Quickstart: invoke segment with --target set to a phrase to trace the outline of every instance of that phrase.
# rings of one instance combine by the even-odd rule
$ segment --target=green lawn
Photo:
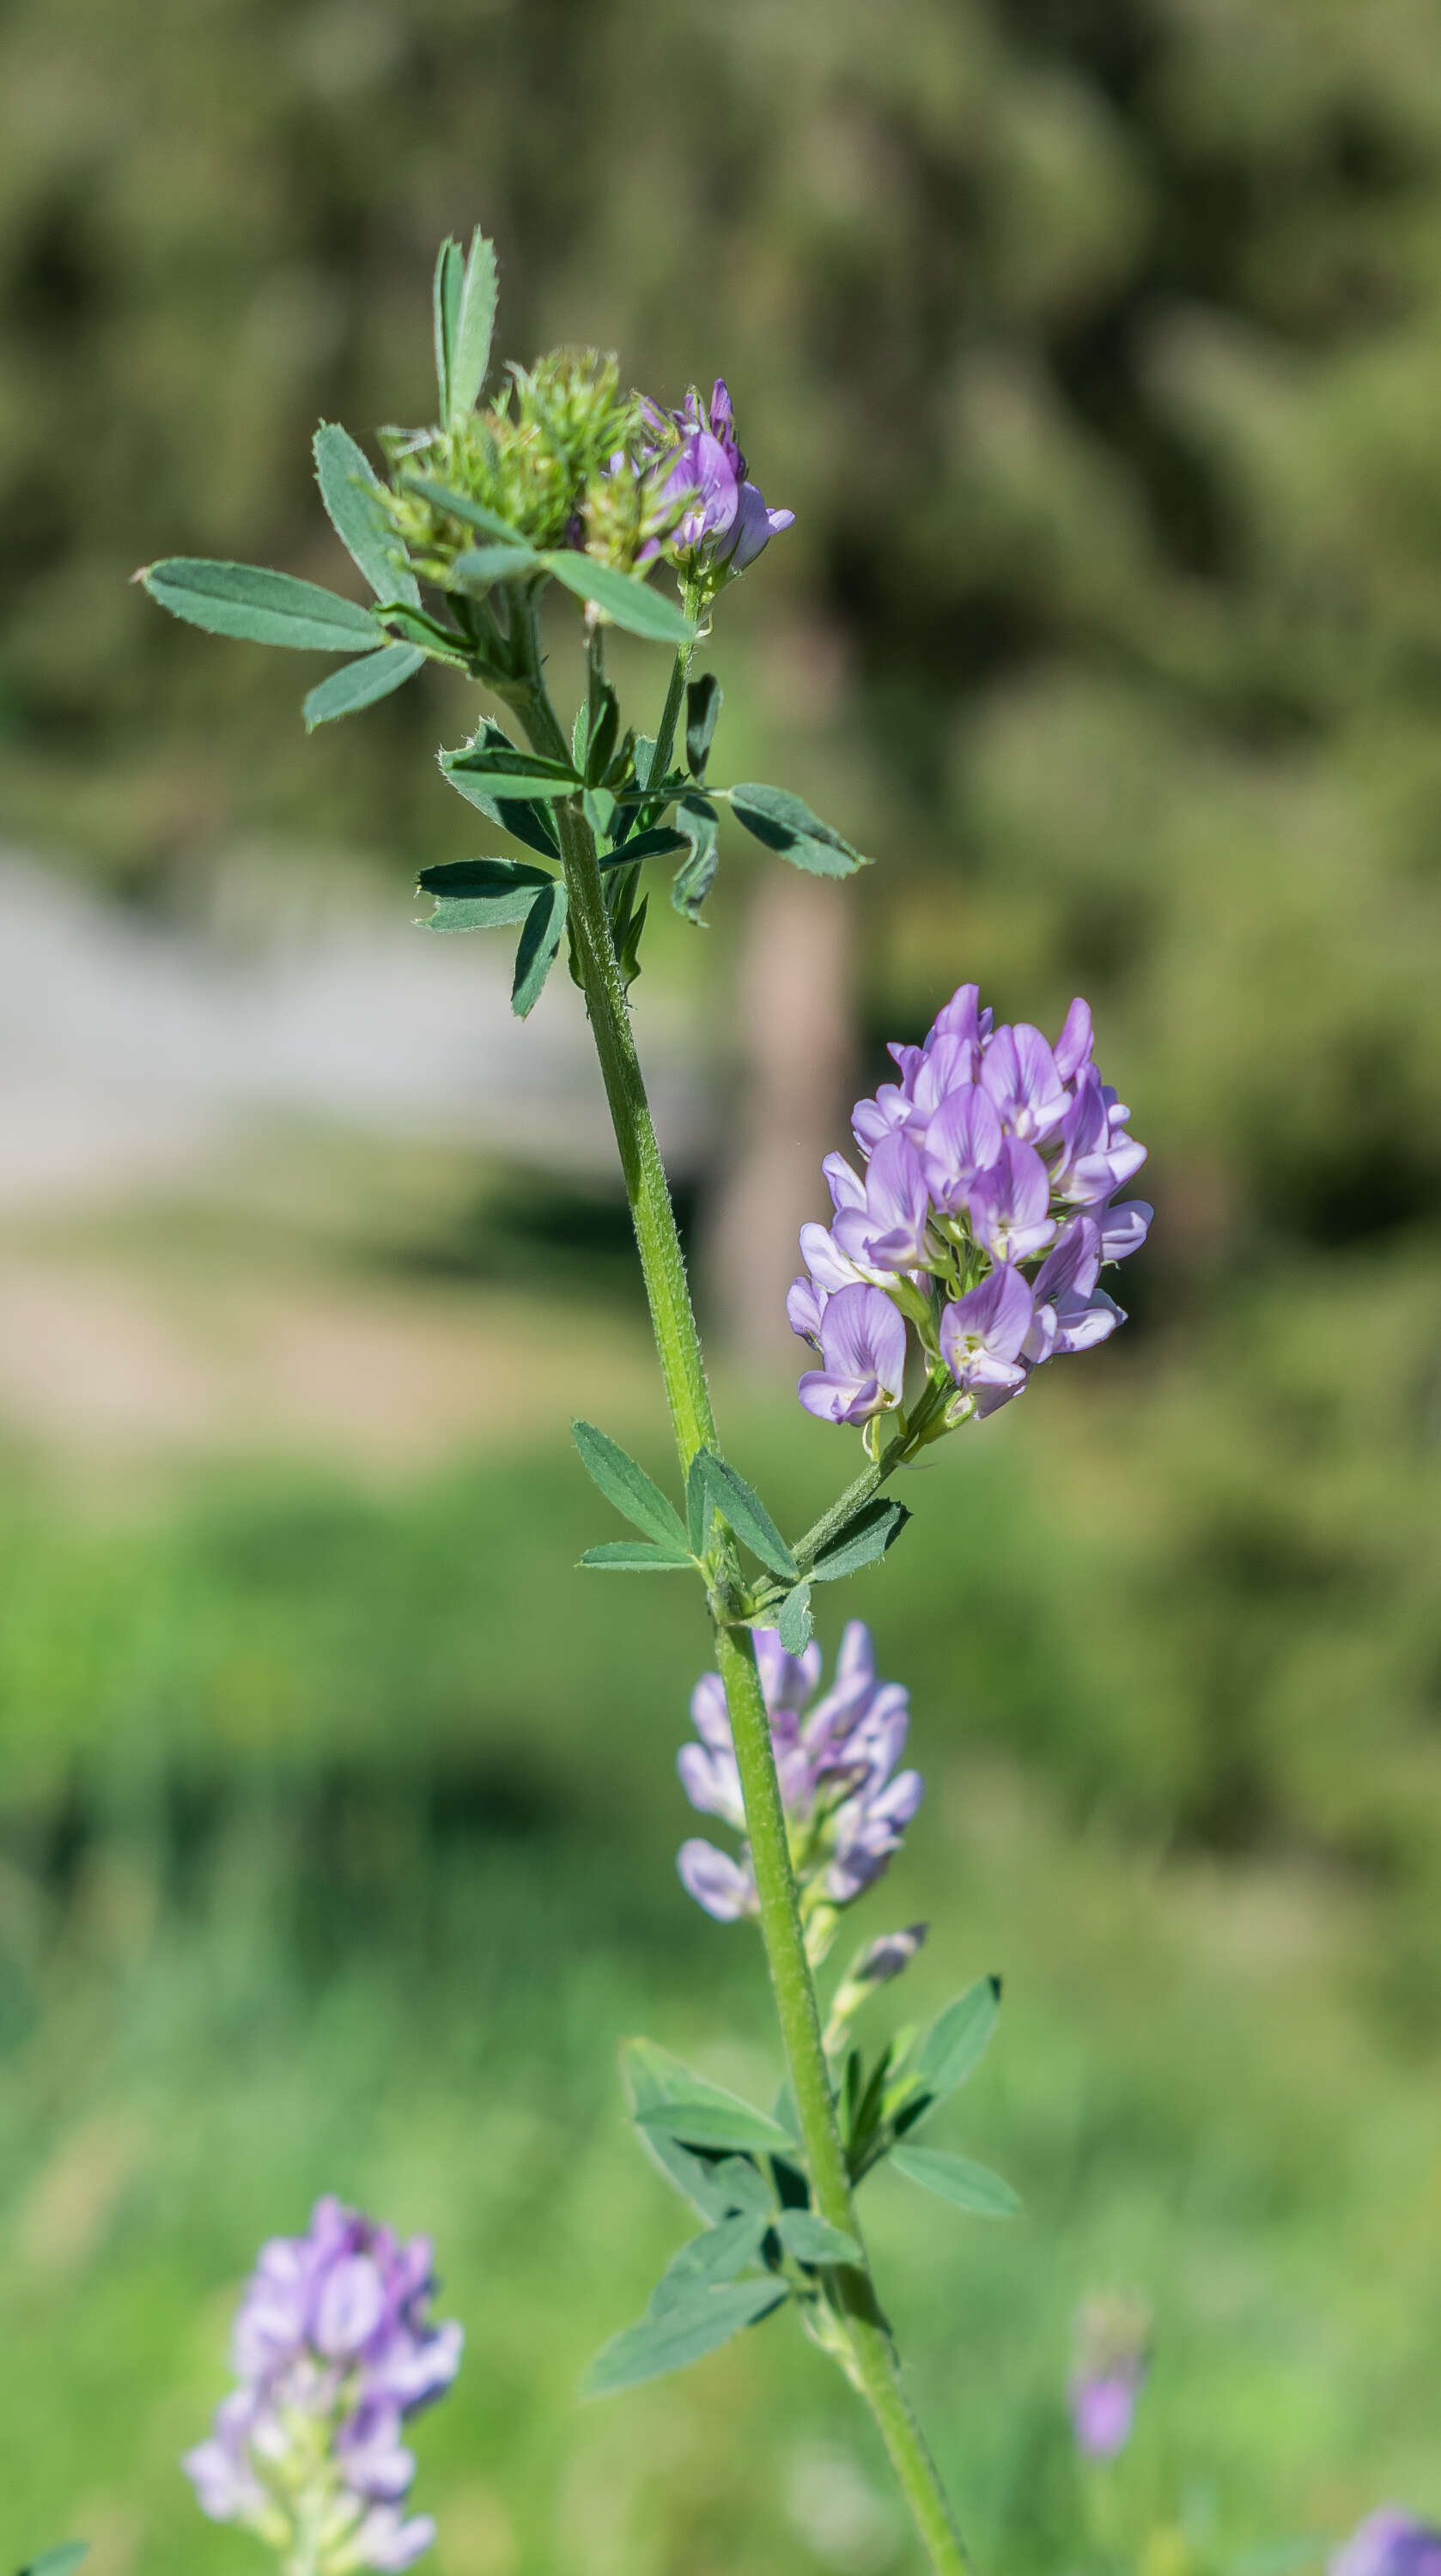
[[[0,2368],[12,2556],[75,2530],[94,2539],[96,2576],[259,2565],[255,2543],[202,2524],[174,2464],[224,2386],[227,2312],[254,2247],[331,2187],[436,2238],[448,2312],[464,2318],[469,2351],[456,2393],[420,2430],[419,2502],[439,2511],[444,2576],[671,2576],[911,2564],[872,2444],[843,2385],[784,2317],[682,2378],[583,2410],[573,2392],[591,2350],[638,2311],[687,2222],[628,2135],[614,2070],[617,2040],[639,2029],[762,2093],[778,2074],[754,1937],[708,1923],[679,1891],[671,1855],[689,1821],[672,1772],[704,1629],[685,1586],[628,1586],[570,1571],[606,1513],[558,1446],[529,1463],[497,1458],[387,1498],[316,1479],[214,1470],[127,1523],[91,1523],[19,1473],[9,1498],[0,1687],[6,1745],[0,2006]],[[1190,1788],[1166,1807],[1188,1655],[1187,1604],[1154,1605],[1162,1547],[1134,1476],[1129,1520],[1102,1517],[1080,1468],[1106,1417],[1053,1419],[939,1465],[898,1554],[847,1594],[915,1695],[915,1749],[931,1793],[867,1926],[928,1917],[933,1936],[896,2011],[924,2011],[985,1968],[1007,1979],[999,2039],[942,2133],[1005,2171],[1028,2206],[1012,2227],[966,2220],[884,2175],[869,2187],[869,2227],[923,2412],[988,2567],[1043,2571],[1142,2557],[1152,2576],[1306,2531],[1328,2536],[1387,2494],[1438,2509],[1433,2395],[1441,2349],[1441,2206],[1425,1883],[1277,1829],[1229,1851],[1188,1825]],[[1062,2412],[1070,2314],[1086,2290],[1139,2289],[1157,2311],[1157,2361],[1133,2448],[1103,2495],[1079,2487]],[[823,1497],[839,1448],[759,1416],[733,1446],[794,1521]],[[1220,1621],[1213,1579],[1198,1573],[1188,1616]]]

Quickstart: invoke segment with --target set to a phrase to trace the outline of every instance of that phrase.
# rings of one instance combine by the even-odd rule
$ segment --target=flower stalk
[[[897,2358],[866,2259],[840,2133],[812,1971],[809,1964],[765,1702],[750,1633],[724,1615],[725,1564],[709,1588],[718,1666],[724,1684],[756,1883],[760,1927],[816,2210],[862,2248],[862,2261],[830,2273],[835,2355],[872,2412],[919,2533],[940,2576],[969,2576],[970,2564],[954,2515],[903,2387]],[[577,798],[556,805],[572,929],[585,999],[618,1146],[683,1480],[698,1450],[716,1446],[716,1427],[693,1304],[617,960],[594,839]],[[512,698],[534,750],[563,757],[566,743],[541,675],[532,613],[525,680]],[[666,705],[672,734],[685,682],[679,655]],[[859,1482],[873,1492],[893,1463],[890,1456]]]

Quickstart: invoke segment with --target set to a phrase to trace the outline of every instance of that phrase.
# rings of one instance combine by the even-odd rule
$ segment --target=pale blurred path
[[[565,1351],[520,1286],[396,1274],[355,1258],[355,1240],[463,1198],[486,1154],[577,1178],[608,1176],[613,1149],[578,997],[560,974],[522,1031],[508,1010],[509,959],[477,939],[424,938],[408,905],[316,904],[274,936],[203,934],[153,922],[12,854],[0,859],[0,1435],[81,1459],[276,1446],[406,1465],[520,1426],[545,1370],[549,1407],[595,1410],[597,1377],[643,1384],[644,1345],[622,1318],[602,1312]],[[707,1068],[693,1037],[655,1009],[644,1028],[662,1138],[677,1168],[692,1168],[706,1153]]]

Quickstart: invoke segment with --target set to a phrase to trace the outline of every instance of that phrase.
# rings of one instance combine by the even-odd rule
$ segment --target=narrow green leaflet
[[[427,655],[421,646],[395,642],[338,668],[306,695],[302,710],[307,731],[370,705],[397,690],[424,665]]]
[[[401,478],[404,489],[427,501],[437,511],[457,519],[495,541],[527,552],[531,551],[524,536],[499,514],[433,478],[406,472]]]
[[[608,683],[602,682],[593,723],[588,725],[584,753],[584,773],[587,783],[593,787],[603,784],[613,758],[619,736],[619,700],[615,689]]]
[[[636,2112],[636,2124],[675,2138],[685,2145],[767,2153],[795,2151],[795,2139],[772,2118],[722,2088],[693,2077],[691,2092],[685,2097],[657,2102]]]
[[[947,2152],[900,2146],[893,2150],[888,2161],[898,2173],[972,2215],[996,2219],[1020,2215],[1023,2205],[1010,2186],[990,2169],[965,2157]]]
[[[446,314],[446,376],[442,389],[445,421],[452,428],[460,426],[476,405],[488,371],[497,300],[497,271],[493,244],[477,229],[473,234],[457,296]]]
[[[88,2554],[90,2545],[87,2541],[73,2541],[56,2545],[28,2563],[27,2567],[20,2571],[20,2576],[72,2576]]]
[[[448,236],[439,249],[434,279],[433,296],[434,347],[440,419],[448,424],[451,417],[450,381],[451,377],[451,354],[456,341],[463,277],[462,257],[459,242]]]
[[[313,450],[317,480],[328,516],[356,565],[379,599],[420,606],[419,587],[405,560],[404,549],[382,498],[383,489],[359,446],[339,424],[323,423],[314,435]]]
[[[511,999],[513,1013],[524,1019],[537,1001],[564,934],[567,910],[567,892],[563,880],[553,879],[535,897],[525,919],[517,949]]]
[[[911,2071],[937,2102],[958,2088],[974,2070],[991,2039],[997,2020],[1001,1994],[999,1977],[982,1977],[944,2009],[922,2042]]]
[[[593,2360],[582,2382],[582,2395],[592,2398],[607,2395],[673,2371],[707,2355],[783,2303],[789,2294],[784,2283],[769,2276],[755,2280],[699,2289],[659,2315],[650,2315],[613,2338]]]
[[[713,673],[706,673],[688,682],[686,694],[685,744],[687,765],[696,781],[702,782],[723,699],[721,683]]]
[[[402,600],[377,603],[374,615],[387,632],[399,628],[399,634],[394,639],[419,645],[429,657],[439,659],[456,668],[469,668],[469,653],[463,638],[452,628]]]
[[[616,1541],[604,1543],[586,1551],[579,1561],[580,1566],[595,1570],[640,1571],[689,1570],[693,1562],[689,1553],[673,1548],[657,1546],[647,1542]]]
[[[521,545],[498,541],[482,548],[468,549],[454,558],[447,582],[470,594],[482,596],[499,581],[519,579],[534,568],[538,560],[532,550]]]
[[[599,863],[603,873],[621,865],[637,863],[651,856],[669,856],[687,846],[681,834],[666,825],[636,835],[600,855]]]
[[[646,582],[594,561],[582,552],[567,550],[545,554],[540,560],[549,573],[584,600],[599,607],[613,623],[642,638],[680,645],[693,639],[695,630],[676,603],[650,588]]]
[[[705,1458],[704,1476],[710,1500],[737,1536],[769,1570],[794,1584],[799,1578],[799,1569],[773,1519],[751,1487],[714,1451],[698,1453]]]
[[[811,1639],[812,1631],[810,1580],[804,1580],[795,1586],[787,1595],[781,1607],[777,1627],[781,1643],[787,1653],[794,1656],[803,1654]]]
[[[575,792],[580,782],[566,763],[510,745],[498,728],[485,728],[488,739],[477,739],[459,752],[442,754],[442,764],[454,784],[463,779],[475,779],[493,794],[553,800]]]
[[[701,926],[701,908],[713,884],[718,864],[718,820],[715,807],[702,797],[687,795],[677,807],[677,825],[688,845],[690,855],[676,874],[671,890],[671,906],[691,923]]]
[[[680,2248],[666,2269],[649,2302],[650,2314],[659,2314],[692,2296],[697,2287],[732,2280],[757,2258],[769,2221],[769,2214],[741,2213],[718,2222]]]
[[[845,877],[869,863],[844,837],[823,822],[794,794],[759,783],[745,782],[729,789],[729,802],[738,821],[759,840],[808,872],[834,877]]]
[[[437,897],[437,911],[424,928],[445,931],[504,926],[525,920],[538,894],[554,881],[547,872],[523,862],[487,857],[474,860],[440,864],[419,872],[418,891]]]
[[[531,848],[556,861],[559,851],[552,819],[543,803],[524,800],[508,789],[497,794],[495,783],[483,775],[456,766],[478,751],[502,748],[513,749],[498,724],[485,718],[473,739],[458,751],[439,753],[440,767],[449,784],[484,815]]]
[[[807,1570],[812,1580],[829,1581],[843,1578],[884,1555],[911,1516],[905,1506],[878,1497],[862,1507],[818,1553]]]
[[[854,2264],[862,2261],[862,2250],[854,2239],[812,2211],[795,2209],[783,2211],[776,2223],[778,2233],[787,2253],[796,2261],[809,2265],[832,2264]]]
[[[352,654],[384,640],[370,611],[315,584],[260,567],[194,558],[168,558],[142,569],[136,576],[156,601],[176,617],[212,633],[288,648]]]
[[[683,1558],[688,1558],[687,1533],[671,1503],[638,1463],[605,1434],[584,1420],[572,1421],[571,1434],[584,1467],[600,1490],[622,1515],[663,1548],[678,1550]]]

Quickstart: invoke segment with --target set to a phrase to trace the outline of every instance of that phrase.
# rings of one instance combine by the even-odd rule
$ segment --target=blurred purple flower
[[[389,2230],[328,2196],[317,2201],[306,2236],[269,2240],[243,2293],[233,2332],[232,2357],[239,2385],[218,2407],[211,2436],[188,2453],[182,2463],[204,2512],[214,2520],[243,2522],[280,2550],[290,2551],[301,2528],[314,2540],[316,2576],[342,2576],[363,2566],[399,2576],[436,2536],[432,2518],[403,2512],[415,2461],[400,2439],[403,2419],[447,2388],[459,2367],[463,2337],[458,2323],[434,2324],[427,2313],[434,2286],[429,2239],[400,2240]]]
[[[1105,2295],[1087,2300],[1076,2320],[1076,2361],[1070,2384],[1070,2409],[1075,2445],[1084,2458],[1109,2461],[1126,2446],[1132,2431],[1137,2403],[1148,2372],[1151,2328],[1150,2312],[1143,2302],[1130,2297]]]
[[[1441,2576],[1441,2529],[1426,2525],[1399,2507],[1386,2506],[1373,2511],[1329,2561],[1328,2576]]]
[[[880,1877],[920,1802],[924,1785],[916,1771],[895,1772],[908,1731],[908,1693],[876,1677],[872,1639],[864,1623],[850,1622],[845,1629],[830,1691],[815,1700],[823,1662],[814,1642],[799,1658],[787,1654],[774,1630],[756,1630],[755,1648],[811,1948],[820,1955],[834,1928],[835,1913]],[[691,1713],[698,1741],[684,1746],[677,1759],[681,1782],[692,1805],[743,1832],[745,1811],[720,1675],[704,1675],[692,1696]],[[757,1910],[748,1850],[738,1863],[698,1838],[683,1845],[678,1866],[687,1891],[718,1920],[730,1921]]]

